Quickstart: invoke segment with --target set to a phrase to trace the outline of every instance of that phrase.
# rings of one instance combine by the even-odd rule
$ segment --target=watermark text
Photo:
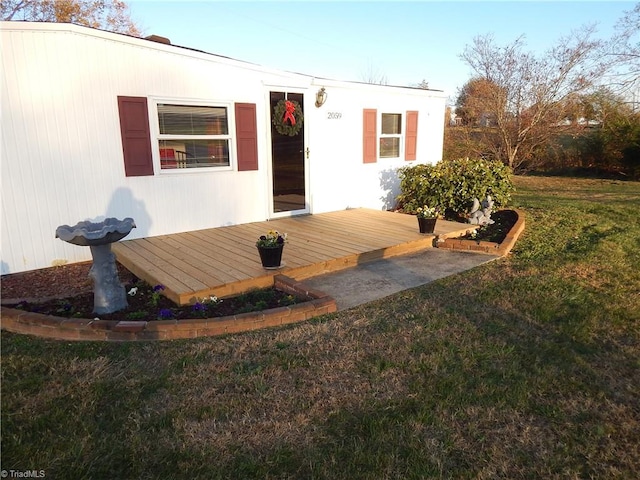
[[[3,478],[46,478],[46,474],[45,470],[15,470],[12,469],[8,470],[0,470],[0,477]]]

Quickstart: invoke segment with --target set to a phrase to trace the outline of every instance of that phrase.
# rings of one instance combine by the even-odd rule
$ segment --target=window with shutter
[[[118,96],[118,102],[126,176],[154,175],[152,145],[155,141],[160,169],[166,173],[198,169],[214,170],[230,170],[232,166],[232,152],[233,138],[229,127],[230,117],[230,104],[204,104],[186,101],[177,102],[161,99],[152,99],[152,117],[158,121],[153,124],[153,131],[150,130],[148,105],[146,97],[132,97]],[[256,111],[256,104],[237,103],[234,110],[236,130],[235,147],[239,171],[258,170]]]
[[[378,158],[400,159],[404,156],[405,161],[417,160],[417,141],[418,111],[407,111],[405,123],[403,123],[403,113],[380,113],[379,117],[376,109],[364,109],[363,114],[363,163],[375,163]],[[380,127],[378,132],[378,120]]]

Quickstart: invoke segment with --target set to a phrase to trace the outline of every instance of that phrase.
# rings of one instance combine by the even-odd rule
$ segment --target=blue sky
[[[353,1],[315,2],[305,1],[249,2],[128,0],[132,16],[145,35],[155,34],[170,38],[173,44],[197,49],[273,68],[339,80],[364,81],[367,77],[384,75],[390,85],[415,85],[425,79],[431,88],[443,90],[454,99],[458,89],[470,78],[471,72],[459,56],[476,35],[492,33],[499,44],[507,44],[524,34],[529,51],[543,52],[563,36],[585,24],[597,24],[599,38],[609,38],[617,20],[634,7],[635,2],[564,1],[560,2],[527,1],[461,2],[413,1],[409,2]]]

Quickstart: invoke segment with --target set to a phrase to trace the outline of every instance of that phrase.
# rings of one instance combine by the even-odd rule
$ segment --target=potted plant
[[[418,220],[419,229],[420,233],[433,233],[434,231],[437,219],[441,216],[439,207],[430,207],[426,205],[425,206],[417,208],[416,212]]]
[[[270,230],[265,235],[261,235],[256,243],[260,256],[263,268],[270,269],[279,268],[281,265],[281,261],[284,244],[287,240],[287,233],[282,234],[274,230]]]

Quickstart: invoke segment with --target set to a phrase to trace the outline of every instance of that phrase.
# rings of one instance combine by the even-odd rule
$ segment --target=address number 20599
[[[327,115],[327,119],[332,119],[336,120],[337,119],[341,119],[342,115],[342,113],[340,112],[328,112]]]

